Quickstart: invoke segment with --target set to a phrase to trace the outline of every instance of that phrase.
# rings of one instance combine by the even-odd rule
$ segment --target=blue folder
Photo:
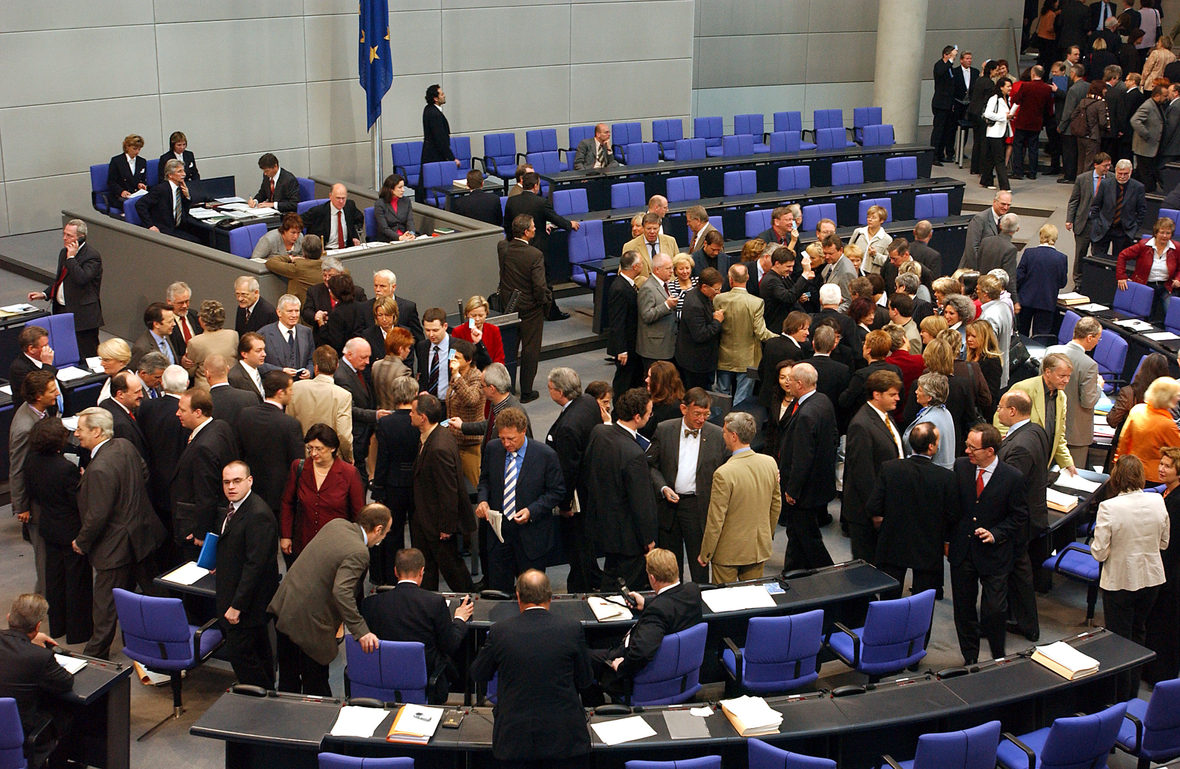
[[[206,569],[213,570],[216,565],[216,553],[219,536],[213,533],[209,533],[204,540],[197,562],[198,566]]]

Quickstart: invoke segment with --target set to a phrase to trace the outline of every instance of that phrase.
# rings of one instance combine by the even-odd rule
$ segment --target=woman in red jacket
[[[1153,288],[1155,292],[1151,317],[1153,322],[1162,320],[1166,316],[1167,302],[1172,290],[1180,287],[1180,247],[1172,238],[1176,227],[1171,218],[1160,217],[1153,226],[1153,238],[1137,242],[1119,253],[1116,268],[1116,276],[1119,290],[1127,290],[1128,280]],[[1128,278],[1125,265],[1129,259],[1135,261],[1134,273]]]
[[[354,466],[338,456],[340,442],[335,430],[325,424],[317,423],[308,430],[304,439],[308,455],[307,460],[294,460],[282,500],[280,520],[280,547],[289,566],[303,549],[329,520],[343,517],[351,522],[365,503],[365,494],[359,474]]]
[[[489,303],[484,297],[477,295],[470,298],[464,305],[464,314],[466,322],[453,329],[452,334],[454,338],[472,342],[476,348],[474,363],[481,371],[493,362],[504,364],[505,355],[500,330],[494,325],[486,322],[489,312]]]

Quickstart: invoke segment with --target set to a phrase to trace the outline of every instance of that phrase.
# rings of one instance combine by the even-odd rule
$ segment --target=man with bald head
[[[136,422],[136,413],[144,395],[144,390],[141,380],[128,370],[115,374],[111,381],[110,396],[98,405],[111,413],[113,420],[114,437],[128,439],[136,449],[141,457],[146,460],[147,450],[144,436]]]
[[[604,123],[600,123],[595,126],[595,137],[583,139],[578,145],[573,165],[573,170],[594,169],[605,169],[619,164],[613,155],[610,126]]]
[[[334,184],[331,190],[328,202],[309,209],[304,215],[307,234],[318,235],[323,241],[325,250],[336,250],[361,244],[364,239],[364,216],[353,201],[349,200],[347,188],[342,184]]]
[[[367,489],[368,483],[367,460],[370,436],[379,418],[389,415],[390,411],[375,409],[376,403],[367,369],[371,356],[371,346],[364,338],[355,337],[346,341],[340,362],[333,376],[334,383],[348,391],[352,398],[351,410],[353,429],[354,462]]]
[[[210,355],[205,359],[203,366],[206,379],[209,384],[209,394],[212,401],[212,410],[209,415],[232,426],[236,424],[237,416],[243,409],[258,405],[261,401],[257,394],[229,385],[228,378],[230,368],[228,360],[220,355]]]

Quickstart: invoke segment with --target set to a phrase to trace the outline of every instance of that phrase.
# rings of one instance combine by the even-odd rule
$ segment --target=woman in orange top
[[[1180,382],[1170,377],[1160,377],[1150,384],[1144,396],[1144,402],[1133,407],[1124,424],[1115,458],[1128,455],[1135,455],[1143,462],[1148,483],[1154,485],[1160,482],[1158,471],[1161,448],[1180,445],[1180,431],[1172,417],[1171,411],[1180,400]]]

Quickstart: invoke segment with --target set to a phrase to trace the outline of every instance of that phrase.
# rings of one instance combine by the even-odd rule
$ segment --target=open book
[[[1082,653],[1062,640],[1045,646],[1038,646],[1031,659],[1039,663],[1068,680],[1073,680],[1094,674],[1099,671],[1099,661]]]

